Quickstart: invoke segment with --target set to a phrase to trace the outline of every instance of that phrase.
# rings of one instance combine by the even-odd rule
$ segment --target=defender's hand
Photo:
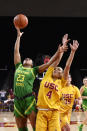
[[[75,52],[78,48],[79,46],[79,44],[77,40],[73,40],[73,46],[71,43],[70,46],[71,50]]]
[[[62,43],[63,45],[67,45],[67,43],[71,40],[69,39],[68,38],[68,34],[65,34],[62,39]]]
[[[67,45],[61,45],[63,46],[59,45],[58,50],[60,53],[65,52],[67,51],[68,47]]]

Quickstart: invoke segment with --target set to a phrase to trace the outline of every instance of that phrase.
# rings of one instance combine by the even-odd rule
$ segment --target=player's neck
[[[87,85],[83,85],[85,86],[86,89],[87,87]]]
[[[31,66],[27,65],[23,65],[23,67],[27,68],[31,68]]]
[[[59,78],[53,78],[53,81],[55,81]]]
[[[67,83],[66,86],[70,86],[71,84],[72,83]]]

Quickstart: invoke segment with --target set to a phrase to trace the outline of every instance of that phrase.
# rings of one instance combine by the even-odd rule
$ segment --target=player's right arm
[[[24,32],[21,33],[19,28],[17,28],[17,37],[14,48],[14,63],[15,65],[20,62],[21,62],[21,58],[19,50],[20,46],[20,39],[23,33]]]
[[[76,110],[79,110],[81,108],[82,100],[81,94],[79,88],[75,86],[74,85],[75,93],[75,98]]]

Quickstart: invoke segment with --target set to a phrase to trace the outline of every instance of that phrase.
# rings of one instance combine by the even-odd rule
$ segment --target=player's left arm
[[[21,58],[19,50],[20,48],[20,40],[23,33],[22,31],[21,33],[19,28],[17,28],[17,37],[14,48],[14,63],[15,65],[19,63],[20,61],[21,63]]]
[[[77,100],[76,98],[76,101],[75,101],[77,105],[81,106],[82,102],[82,98],[80,96]]]
[[[57,58],[51,65],[53,67],[54,67],[58,66],[63,56],[64,52],[66,52],[68,48],[68,46],[67,45],[70,40],[68,37],[68,34],[65,34],[62,39],[62,46],[61,44],[59,51],[60,49],[60,53],[61,52]]]
[[[69,74],[70,68],[74,57],[75,53],[79,46],[79,44],[77,40],[73,40],[73,44],[70,44],[71,52],[68,59],[66,63],[66,65],[64,69],[64,75],[63,76],[66,81]]]
[[[76,105],[77,106],[80,108],[82,103],[82,98],[80,93],[80,89],[79,91],[78,87],[75,87],[75,89],[76,93],[75,93]]]

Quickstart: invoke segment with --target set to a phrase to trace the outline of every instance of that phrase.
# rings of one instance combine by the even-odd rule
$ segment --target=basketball
[[[15,27],[17,28],[18,27],[20,29],[24,29],[28,24],[28,19],[25,15],[21,14],[19,14],[15,16],[13,22]]]

